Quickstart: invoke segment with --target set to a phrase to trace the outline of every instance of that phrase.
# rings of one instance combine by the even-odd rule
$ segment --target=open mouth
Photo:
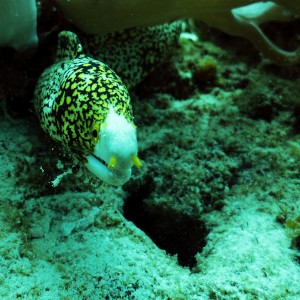
[[[92,153],[90,155],[92,156],[106,167],[108,168],[108,163],[106,162],[102,159]]]
[[[103,181],[115,186],[122,185],[130,179],[131,175],[131,168],[122,170],[112,170],[106,162],[102,159],[98,157],[93,154],[89,154],[87,157],[87,161],[85,165],[90,172]]]

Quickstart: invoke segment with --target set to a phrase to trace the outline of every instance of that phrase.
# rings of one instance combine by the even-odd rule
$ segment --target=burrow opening
[[[146,189],[140,187],[139,189],[131,192],[126,199],[124,205],[124,215],[127,220],[131,221],[139,228],[146,233],[159,248],[164,250],[171,255],[177,255],[178,263],[181,266],[191,269],[196,265],[196,260],[195,255],[200,252],[206,244],[206,238],[208,234],[208,231],[203,221],[200,220],[185,214],[178,213],[177,211],[157,205],[153,205],[150,195],[145,194]]]

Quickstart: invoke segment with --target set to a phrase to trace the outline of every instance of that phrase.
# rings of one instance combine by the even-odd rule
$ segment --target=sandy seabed
[[[43,133],[33,112],[18,117],[13,115],[16,108],[10,106],[6,86],[2,87],[0,129],[0,228],[0,299],[138,299],[192,300],[213,299],[262,299],[295,300],[300,298],[300,267],[299,263],[300,235],[300,169],[299,165],[300,151],[300,67],[277,67],[261,57],[246,41],[229,37],[201,26],[200,39],[195,42],[193,34],[183,36],[172,61],[164,65],[131,93],[135,118],[138,128],[139,154],[144,163],[143,169],[134,170],[133,178],[122,187],[113,187],[100,183],[79,167],[74,167],[72,159]],[[57,187],[52,186],[54,179],[66,172]],[[34,110],[29,98],[23,100],[29,104],[28,112]]]

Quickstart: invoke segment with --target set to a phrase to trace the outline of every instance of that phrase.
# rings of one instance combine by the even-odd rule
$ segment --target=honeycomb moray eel
[[[83,47],[88,55],[105,63],[119,75],[124,83],[129,89],[137,85],[146,76],[159,64],[167,61],[170,57],[171,52],[173,51],[178,43],[178,39],[183,27],[185,24],[185,20],[178,20],[173,22],[155,26],[131,28],[126,30],[103,35],[93,36],[89,36],[85,35],[81,37]]]
[[[132,166],[142,167],[142,164],[137,154],[138,150],[136,132],[136,127],[133,122],[132,108],[127,87],[132,88],[142,80],[160,62],[165,61],[176,44],[184,21],[176,21],[168,24],[143,28],[135,28],[102,36],[82,36],[82,44],[76,34],[66,31],[60,33],[58,39],[58,48],[54,64],[43,72],[38,81],[35,91],[34,100],[35,108],[40,120],[42,128],[56,141],[64,145],[66,149],[95,175],[103,181],[113,185],[122,185],[130,179]],[[83,54],[83,46],[88,55]],[[116,69],[117,74],[111,68]]]
[[[132,165],[139,167],[142,165],[137,155],[138,149],[137,145],[136,128],[133,122],[132,108],[128,91],[118,75],[104,63],[88,57],[83,53],[82,46],[77,36],[73,32],[64,31],[59,34],[57,55],[55,63],[43,72],[39,79],[35,90],[34,101],[35,108],[40,120],[42,128],[56,141],[62,144],[95,175],[103,181],[113,185],[122,185],[130,179]]]

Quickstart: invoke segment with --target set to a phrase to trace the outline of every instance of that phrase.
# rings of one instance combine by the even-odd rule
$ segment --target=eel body
[[[102,180],[113,185],[121,185],[128,181],[131,176],[131,171],[133,164],[139,168],[142,164],[137,155],[138,150],[136,132],[136,126],[134,125],[130,97],[127,89],[135,86],[159,64],[167,60],[169,54],[176,45],[184,21],[180,20],[167,24],[142,28],[134,28],[101,36],[82,36],[83,45],[79,40],[76,34],[65,30],[59,34],[57,55],[55,63],[44,71],[38,81],[35,91],[34,99],[35,109],[39,117],[43,129],[49,134],[51,138],[60,143],[76,158],[81,162],[95,175]],[[88,55],[84,54],[83,46]]]
[[[52,66],[45,70],[39,79],[35,90],[34,101],[35,108],[40,120],[42,128],[56,141],[63,145],[96,176],[105,182],[114,185],[121,185],[128,181],[131,175],[131,169],[133,165],[140,167],[141,163],[137,155],[138,151],[136,133],[136,127],[133,122],[132,108],[128,91],[118,75],[104,63],[86,56],[83,52],[81,44],[76,34],[66,31],[59,33],[56,61]]]
[[[178,44],[178,38],[186,21],[181,20],[177,20],[173,22],[154,26],[132,28],[117,32],[96,36],[82,36],[82,43],[85,50],[88,55],[105,63],[119,75],[126,86],[129,90],[138,84],[159,65],[169,60],[172,53]]]

